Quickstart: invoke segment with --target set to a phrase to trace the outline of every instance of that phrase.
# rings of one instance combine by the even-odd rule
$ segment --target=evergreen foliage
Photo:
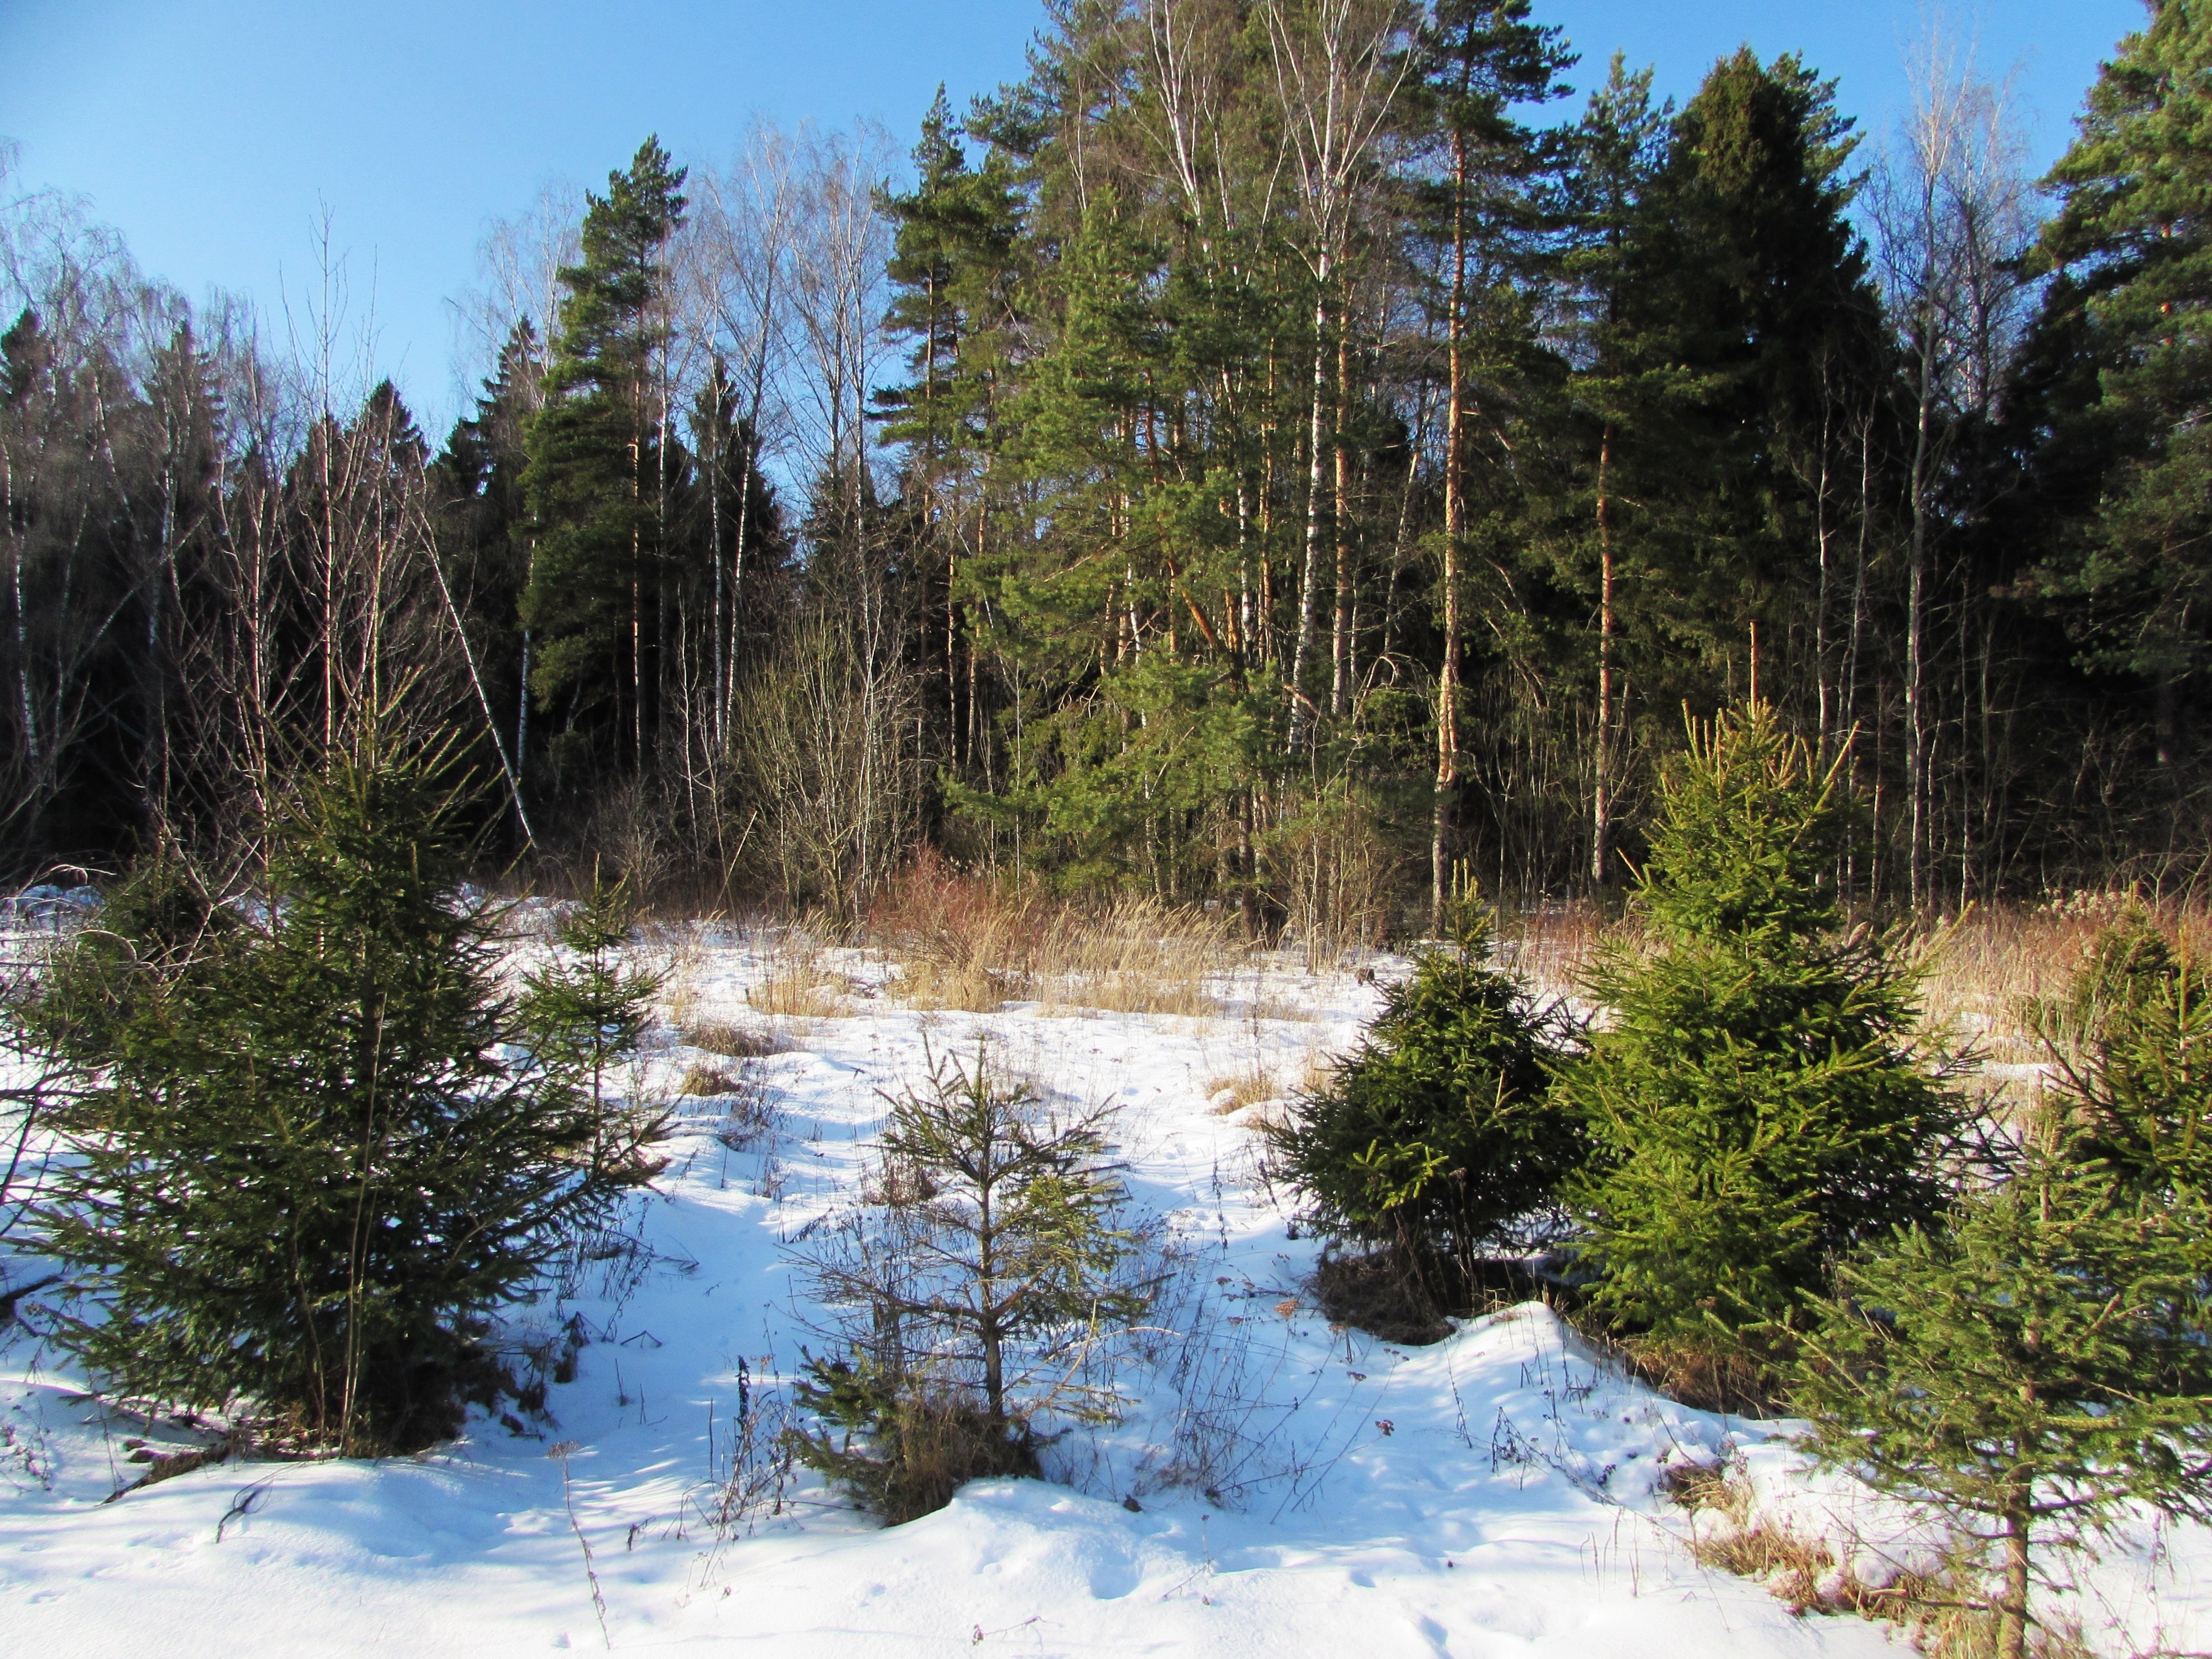
[[[1037,1440],[1024,1425],[995,1424],[969,1395],[909,1376],[862,1351],[847,1358],[809,1359],[793,1393],[797,1404],[821,1425],[814,1431],[795,1431],[791,1443],[798,1459],[849,1492],[860,1505],[895,1525],[945,1508],[962,1485],[974,1479],[1041,1476]]]
[[[261,1415],[307,1443],[355,1453],[411,1449],[455,1431],[466,1402],[489,1403],[510,1385],[489,1340],[495,1312],[525,1297],[564,1235],[596,1223],[649,1171],[636,1137],[614,1133],[574,1064],[510,1064],[501,1052],[526,1033],[498,990],[487,913],[461,890],[465,851],[450,832],[454,801],[427,766],[370,752],[305,781],[274,832],[266,890],[252,910],[216,903],[173,861],[149,865],[15,1012],[27,1041],[70,1079],[50,1120],[69,1152],[39,1213],[46,1248],[68,1264],[86,1301],[59,1334],[106,1388],[124,1397]]]
[[[1475,916],[1451,948],[1423,951],[1407,980],[1389,988],[1382,1012],[1322,1088],[1300,1102],[1278,1142],[1273,1167],[1304,1194],[1313,1221],[1332,1236],[1398,1251],[1418,1273],[1421,1258],[1435,1254],[1468,1267],[1480,1252],[1515,1242],[1518,1231],[1542,1222],[1585,1152],[1583,1127],[1551,1091],[1577,1031],[1559,1006],[1539,1006],[1514,976],[1491,966],[1488,918]]]
[[[633,928],[631,896],[624,884],[607,882],[597,869],[585,896],[560,915],[554,939],[567,955],[526,975],[517,1012],[538,1064],[582,1081],[594,1101],[605,1100],[610,1069],[635,1055],[640,1037],[650,1018],[652,1000],[666,977],[629,964],[618,954],[629,944]]]
[[[657,669],[645,657],[659,634],[657,613],[668,510],[668,468],[651,398],[654,355],[665,343],[665,246],[684,217],[684,172],[650,137],[626,170],[611,173],[606,196],[591,198],[583,230],[583,261],[559,273],[565,289],[544,403],[528,427],[525,487],[538,542],[520,613],[538,640],[531,686],[541,703],[562,709],[567,730],[576,732],[579,713],[599,713],[599,732],[641,759],[647,690],[658,693]]]
[[[2124,40],[2090,91],[2077,137],[2049,179],[2063,205],[2044,233],[2040,258],[2061,278],[2050,288],[2045,328],[2075,327],[2073,347],[2094,376],[2080,386],[2087,406],[2064,409],[2045,434],[2053,469],[2083,461],[2101,488],[2044,569],[2045,589],[2061,599],[2082,654],[2091,665],[2139,677],[2155,687],[2160,760],[2176,764],[2185,693],[2197,685],[2212,650],[2212,559],[2204,550],[2212,526],[2212,438],[2204,427],[2212,403],[2208,316],[2212,316],[2212,17],[2191,0],[2156,0],[2148,27]]]
[[[824,1425],[794,1440],[796,1455],[903,1519],[921,1492],[939,1506],[959,1480],[980,1474],[1033,1471],[1039,1420],[1050,1416],[1109,1421],[1118,1401],[1095,1369],[1150,1305],[1152,1288],[1140,1277],[1142,1234],[1127,1214],[1127,1195],[1110,1162],[1103,1112],[1054,1115],[1030,1086],[998,1073],[980,1048],[973,1063],[939,1062],[923,1085],[894,1098],[866,1204],[807,1256],[823,1302],[853,1316],[841,1355],[813,1364],[805,1400]]]
[[[2212,1202],[2212,981],[2197,959],[2175,951],[2164,935],[2139,914],[2119,921],[2095,939],[2062,1006],[2038,1011],[2038,1020],[2065,1098],[2074,1156],[2102,1160],[2120,1176],[2154,1194]]]
[[[1796,1407],[1814,1422],[1809,1444],[1823,1462],[1850,1470],[1881,1491],[1937,1508],[2000,1555],[1999,1584],[1989,1601],[2001,1617],[2001,1653],[2014,1659],[2025,1650],[2034,1551],[2073,1543],[2143,1505],[2212,1518],[2212,1304],[2207,1292],[2209,1212],[2198,1195],[2177,1203],[2146,1192],[2100,1162],[2082,1162],[2039,1145],[1996,1190],[1969,1195],[1949,1215],[1908,1228],[1840,1268],[1838,1294],[1808,1337]]]
[[[2206,850],[2203,152],[2206,24],[2192,0],[2162,0],[2099,77],[2042,243],[2041,321],[2022,338],[2035,203],[1996,90],[1934,63],[1924,127],[1893,149],[1863,214],[1856,136],[1832,83],[1801,58],[1730,52],[1678,110],[1625,60],[1599,76],[1579,121],[1538,121],[1576,58],[1528,0],[1287,4],[1055,7],[1023,77],[966,114],[936,100],[897,179],[844,140],[775,137],[697,183],[653,139],[586,201],[579,223],[503,223],[487,245],[494,367],[434,459],[386,388],[349,417],[218,307],[196,315],[55,196],[14,191],[0,208],[0,843],[27,881],[53,860],[110,869],[163,838],[233,855],[250,835],[270,755],[326,745],[398,665],[416,728],[468,732],[473,763],[512,782],[495,816],[568,857],[609,830],[732,896],[763,888],[853,908],[920,846],[1059,883],[1237,906],[1253,932],[1369,946],[1443,899],[1457,858],[1520,898],[1612,890],[1644,843],[1677,708],[1765,696],[1829,759],[1861,727],[1853,773],[1875,804],[1869,855],[1844,868],[1850,902],[1954,906],[2021,885],[2095,884],[2125,861]],[[822,879],[817,835],[783,835],[784,776],[846,770],[896,783],[854,878]],[[871,730],[856,768],[824,718],[800,762],[776,755],[794,658],[862,635]]]
[[[1770,1349],[1801,1322],[1805,1297],[1825,1288],[1831,1265],[1861,1243],[1940,1213],[1946,1194],[1936,1161],[1960,1121],[1960,1108],[1920,1047],[1916,966],[1900,958],[1896,941],[1847,925],[1836,900],[1833,875],[1848,847],[1857,810],[1840,785],[1840,765],[1822,769],[1766,705],[1693,727],[1688,753],[1671,769],[1634,903],[1650,942],[1648,952],[1616,945],[1601,962],[1590,994],[1611,1012],[1561,1086],[1587,1120],[1595,1150],[1591,1167],[1571,1185],[1571,1203],[1586,1225],[1596,1304],[1622,1326],[1663,1338]]]

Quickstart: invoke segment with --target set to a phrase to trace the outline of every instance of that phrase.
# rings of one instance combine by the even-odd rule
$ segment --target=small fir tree
[[[1850,1469],[1881,1491],[1938,1509],[1999,1556],[1999,1585],[1985,1604],[1997,1614],[2003,1659],[2025,1652],[2033,1548],[2075,1545],[2142,1504],[2197,1517],[2212,1516],[2212,1350],[2207,1350],[2207,1210],[2199,1198],[2170,1204],[2099,1162],[2083,1163],[2038,1146],[2004,1186],[1963,1200],[1944,1229],[1913,1226],[1838,1273],[1840,1299],[1824,1305],[1796,1392],[1796,1407],[1814,1424],[1808,1444],[1826,1464]]]
[[[1831,883],[1855,816],[1832,765],[1824,772],[1764,704],[1692,727],[1690,749],[1664,780],[1662,812],[1635,898],[1652,949],[1614,948],[1601,958],[1591,994],[1613,1012],[1562,1088],[1585,1116],[1595,1144],[1592,1165],[1572,1185],[1572,1203],[1585,1224],[1597,1304],[1622,1326],[1662,1340],[1756,1356],[1785,1343],[1808,1293],[1825,1288],[1829,1265],[1863,1241],[1940,1212],[1945,1194],[1936,1160],[1960,1122],[1960,1103],[1918,1048],[1917,970],[1887,939],[1846,926]]]
[[[1487,914],[1466,905],[1455,947],[1423,951],[1408,979],[1393,987],[1358,1049],[1336,1066],[1325,1086],[1301,1102],[1279,1142],[1274,1167],[1304,1194],[1312,1220],[1332,1236],[1392,1250],[1418,1278],[1428,1260],[1441,1255],[1468,1271],[1478,1254],[1506,1240],[1516,1224],[1535,1218],[1554,1204],[1561,1182],[1581,1163],[1586,1142],[1581,1121],[1550,1092],[1575,1033],[1572,1023],[1557,1005],[1538,1006],[1516,978],[1489,965],[1492,931]]]
[[[2075,1157],[2102,1158],[2121,1175],[2154,1193],[2212,1199],[2212,982],[2194,958],[2177,951],[2147,918],[2135,914],[2096,938],[2063,1004],[2037,1011],[2035,1021],[2060,1082]]]
[[[595,1102],[605,1102],[610,1073],[634,1056],[651,1015],[651,1000],[665,982],[665,975],[626,964],[621,954],[631,939],[633,911],[627,884],[606,882],[595,867],[592,885],[584,898],[560,915],[555,939],[566,955],[526,975],[518,1011],[538,1062],[556,1073],[575,1077]]]
[[[417,1448],[457,1430],[465,1401],[490,1402],[511,1386],[487,1341],[495,1310],[527,1295],[564,1233],[601,1218],[647,1167],[635,1142],[613,1137],[574,1063],[509,1065],[501,1054],[529,1035],[498,989],[488,914],[462,896],[463,851],[449,832],[457,804],[428,765],[373,752],[308,781],[273,830],[266,907],[251,919],[209,901],[186,870],[159,863],[141,875],[14,1011],[23,1038],[70,1080],[50,1119],[65,1150],[39,1215],[47,1249],[67,1263],[84,1301],[57,1333],[107,1388],[125,1397],[264,1413],[307,1443],[360,1454]]]
[[[1152,1290],[1137,1273],[1142,1237],[1127,1217],[1127,1195],[1109,1157],[1103,1110],[1055,1115],[1032,1087],[998,1073],[980,1048],[972,1064],[939,1063],[921,1087],[895,1098],[866,1206],[831,1232],[808,1260],[823,1302],[854,1316],[840,1356],[811,1362],[799,1398],[823,1427],[794,1437],[794,1453],[895,1521],[941,1507],[962,1481],[983,1474],[1034,1474],[1041,1417],[1110,1421],[1119,1402],[1108,1387],[1084,1377],[1150,1306]]]

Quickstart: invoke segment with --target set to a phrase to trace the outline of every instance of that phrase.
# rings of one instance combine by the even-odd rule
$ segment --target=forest
[[[98,881],[161,846],[240,870],[284,787],[364,727],[450,749],[471,776],[484,866],[542,880],[594,858],[681,903],[851,917],[916,854],[1089,898],[1129,892],[1235,913],[1254,936],[1359,945],[1432,930],[1455,867],[1520,902],[1617,894],[1644,855],[1658,772],[1697,717],[1759,700],[1844,769],[1870,821],[1835,873],[1851,904],[1924,914],[2087,886],[2192,892],[2207,870],[2212,569],[2203,318],[2212,268],[2201,121],[2212,27],[2175,3],[2115,49],[2051,175],[2031,178],[2006,91],[1932,45],[1897,133],[1860,132],[1815,64],[1739,51],[1676,108],[1635,65],[1590,61],[1522,0],[1051,0],[1024,78],[958,112],[940,96],[903,163],[878,137],[757,131],[728,165],[680,164],[651,137],[594,191],[547,194],[490,231],[463,313],[484,371],[473,409],[434,442],[345,329],[346,271],[325,251],[319,300],[282,334],[241,302],[188,303],[63,197],[12,188],[2,210],[0,804],[8,877]]]
[[[434,1609],[445,1652],[477,1620],[700,1639],[952,1642],[1115,1629],[1120,1650],[1320,1650],[1316,1608],[1444,1650],[1446,1626],[1591,1650],[1595,1604],[1668,1651],[1806,1652],[1808,1612],[1882,1620],[1939,1659],[2194,1651],[2212,1607],[2212,1004],[2204,963],[2212,823],[2212,5],[2158,0],[2100,70],[2062,158],[2035,178],[2008,89],[1932,34],[1898,130],[1863,133],[1815,64],[1737,51],[1678,106],[1621,57],[1593,64],[1528,0],[1048,0],[1024,77],[957,112],[941,91],[915,141],[757,125],[726,163],[643,142],[592,191],[556,186],[489,228],[456,316],[466,408],[435,441],[377,362],[326,221],[312,289],[279,319],[163,285],[70,198],[0,185],[0,1533],[17,1615],[64,1634],[237,1624],[172,1614],[177,1559],[300,1627],[343,1608],[343,1649],[393,1639],[371,1592]],[[217,1549],[267,1499],[292,1530]],[[290,1474],[216,1492],[229,1462]]]

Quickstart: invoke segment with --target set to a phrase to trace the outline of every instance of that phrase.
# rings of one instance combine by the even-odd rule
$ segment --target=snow
[[[957,1653],[1449,1656],[1868,1655],[1894,1650],[1890,1632],[1852,1618],[1796,1618],[1761,1585],[1698,1566],[1685,1545],[1692,1521],[1664,1492],[1670,1462],[1732,1463],[1777,1515],[1910,1543],[1912,1523],[1835,1477],[1809,1478],[1780,1425],[1717,1418],[1669,1402],[1611,1369],[1540,1304],[1468,1322],[1436,1346],[1402,1349],[1327,1325],[1303,1290],[1316,1251],[1260,1177],[1249,1079],[1288,1089],[1374,1012],[1374,988],[1273,963],[1221,981],[1216,1018],[1097,1014],[1023,1003],[991,1015],[921,1012],[900,1005],[886,964],[853,952],[831,963],[864,989],[850,1017],[778,1023],[790,1047],[750,1065],[781,1119],[775,1141],[733,1152],[716,1140],[717,1104],[690,1101],[673,1162],[634,1223],[643,1249],[595,1262],[571,1299],[516,1310],[515,1340],[552,1340],[573,1314],[588,1335],[574,1381],[550,1390],[550,1421],[520,1434],[480,1416],[456,1444],[386,1463],[231,1462],[105,1499],[142,1473],[125,1441],[180,1449],[192,1435],[101,1410],[20,1328],[0,1353],[0,1629],[7,1652],[49,1659],[393,1652],[473,1658],[607,1647],[846,1658]],[[711,1519],[742,1386],[758,1411],[819,1335],[788,1242],[854,1194],[890,1091],[979,1042],[1069,1097],[1116,1101],[1133,1193],[1176,1237],[1184,1265],[1159,1337],[1119,1375],[1132,1407],[1119,1426],[1070,1433],[1048,1455],[1055,1480],[975,1483],[939,1514],[886,1529],[804,1476],[783,1501],[718,1533]],[[2157,1559],[2123,1550],[2076,1598],[2102,1647],[2212,1646],[2211,1546],[2194,1528],[2162,1534]],[[703,933],[678,953],[693,1013],[765,1023],[743,1000],[769,968],[767,938]],[[666,1091],[701,1054],[664,1033],[643,1081]]]

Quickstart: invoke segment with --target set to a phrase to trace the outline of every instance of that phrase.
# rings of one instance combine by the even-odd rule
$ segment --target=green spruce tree
[[[1768,705],[1692,726],[1689,751],[1670,769],[1634,903],[1650,948],[1614,947],[1601,958],[1590,990],[1608,1012],[1591,1036],[1588,1061],[1565,1075],[1565,1095],[1584,1114],[1594,1144],[1593,1166],[1571,1185],[1571,1200],[1585,1225],[1595,1303],[1626,1330],[1764,1363],[1802,1322],[1807,1297],[1826,1289],[1830,1265],[1863,1241],[1940,1212],[1945,1194],[1936,1161],[1960,1121],[1960,1106],[1922,1049],[1916,969],[1894,940],[1850,926],[1838,908],[1832,877],[1855,826],[1856,805],[1843,792],[1838,764],[1820,769],[1806,742],[1787,733]]]
[[[1463,901],[1456,943],[1420,953],[1411,976],[1386,991],[1383,1007],[1353,1053],[1336,1066],[1325,1085],[1302,1100],[1279,1140],[1274,1168],[1306,1197],[1310,1218],[1329,1235],[1391,1251],[1418,1281],[1434,1278],[1437,1259],[1468,1275],[1480,1253],[1516,1242],[1516,1225],[1540,1224],[1585,1152],[1583,1127],[1550,1091],[1569,1059],[1575,1028],[1559,1006],[1538,1005],[1516,978],[1491,965],[1492,926],[1488,914]],[[1449,1287],[1435,1285],[1431,1299],[1444,1299]]]
[[[613,1133],[575,1063],[513,1066],[501,1054],[530,1035],[499,990],[489,914],[462,895],[465,848],[452,833],[455,800],[427,766],[371,751],[307,780],[273,830],[264,908],[250,918],[210,902],[185,870],[152,865],[14,1012],[27,1042],[68,1079],[49,1121],[67,1152],[39,1212],[47,1249],[67,1264],[84,1304],[58,1331],[103,1388],[120,1397],[240,1413],[313,1446],[368,1454],[415,1449],[456,1431],[466,1402],[489,1403],[512,1387],[489,1339],[498,1310],[529,1296],[564,1235],[600,1219],[651,1168],[636,1138]]]
[[[794,1438],[794,1453],[896,1522],[943,1505],[963,1480],[986,1475],[1036,1473],[1042,1419],[1110,1421],[1121,1401],[1100,1378],[1103,1363],[1152,1300],[1124,1187],[1110,1157],[1103,1110],[1054,1113],[1033,1085],[1000,1073],[981,1048],[972,1063],[939,1062],[922,1085],[895,1097],[865,1206],[809,1247],[806,1261],[822,1301],[848,1316],[837,1356],[811,1363],[799,1398],[822,1425]]]
[[[562,955],[526,975],[518,1011],[538,1063],[554,1073],[576,1078],[594,1101],[605,1101],[614,1067],[633,1058],[651,1015],[651,1000],[665,982],[665,976],[628,964],[622,957],[634,931],[633,906],[627,884],[607,883],[596,869],[586,895],[560,915],[554,937]]]
[[[2069,1106],[2066,1123],[2075,1156],[2101,1160],[2142,1189],[2176,1200],[2212,1200],[2212,978],[2192,953],[2176,950],[2163,932],[2139,913],[2119,921],[2098,936],[2062,1005],[2035,1010],[2035,1022]]]
[[[2212,1300],[2207,1294],[2209,1211],[2199,1196],[2171,1203],[2102,1164],[2035,1146],[2000,1188],[1964,1199],[1951,1214],[1905,1230],[1839,1270],[1838,1298],[1822,1306],[1795,1394],[1795,1408],[1814,1423],[1809,1446],[1824,1462],[1854,1472],[1879,1490],[1945,1512],[1983,1552],[1995,1548],[1997,1584],[1981,1601],[1996,1616],[2001,1659],[2025,1653],[2036,1552],[2086,1543],[2090,1534],[2146,1507],[2212,1519]]]

